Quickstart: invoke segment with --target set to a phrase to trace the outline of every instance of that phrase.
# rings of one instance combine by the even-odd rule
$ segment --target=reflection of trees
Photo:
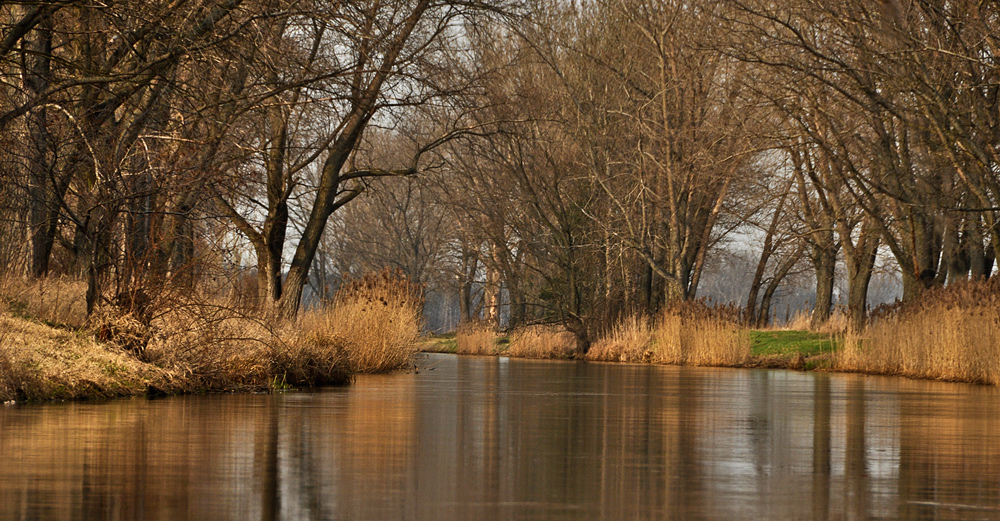
[[[831,418],[830,385],[829,379],[824,375],[814,379],[813,444],[813,494],[812,498],[813,510],[813,519],[817,521],[825,521],[829,518],[830,500],[831,446]]]
[[[847,512],[868,512],[870,507],[869,500],[869,473],[866,444],[866,397],[864,380],[853,379],[849,382],[847,391],[846,412],[847,416],[846,427],[845,478],[847,482],[846,493],[843,504]]]
[[[990,517],[999,501],[1000,449],[993,442],[999,403],[994,389],[923,382],[786,372],[742,371],[581,363],[548,363],[488,358],[449,358],[436,371],[368,378],[352,388],[279,396],[221,396],[0,410],[0,518],[289,519],[659,519],[676,517],[811,519]]]

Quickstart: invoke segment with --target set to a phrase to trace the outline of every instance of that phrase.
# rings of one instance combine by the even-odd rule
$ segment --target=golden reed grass
[[[749,333],[740,326],[738,310],[727,308],[711,308],[699,302],[674,305],[654,321],[641,317],[629,317],[615,326],[609,334],[595,342],[586,358],[593,360],[677,364],[708,366],[738,366],[746,362],[750,356],[751,340]]]
[[[46,323],[74,327],[82,327],[87,323],[85,298],[86,290],[85,280],[66,277],[52,277],[33,280],[15,276],[0,277],[0,301],[4,302],[12,313],[18,316],[30,317]]]
[[[838,307],[832,311],[828,320],[817,328],[813,328],[811,324],[811,313],[808,311],[798,311],[785,324],[778,326],[776,325],[768,329],[783,330],[812,331],[817,333],[832,334],[844,334],[849,328],[850,322],[849,317],[845,309]]]
[[[347,354],[352,370],[357,372],[376,373],[399,369],[409,364],[416,349],[422,326],[421,322],[423,305],[422,288],[408,281],[400,272],[384,270],[344,284],[339,290],[331,307],[305,313],[299,322],[301,345],[316,348],[336,348]]]
[[[995,279],[989,282],[952,284],[949,288],[929,290],[916,302],[901,304],[879,310],[874,314],[872,323],[859,334],[846,333],[843,347],[836,357],[836,368],[840,370],[989,384],[1000,384],[1000,284]]]
[[[529,325],[517,329],[511,333],[509,346],[506,353],[510,356],[524,358],[571,358],[575,351],[576,341],[573,334],[561,327],[549,325]]]
[[[475,355],[494,355],[500,353],[501,347],[498,343],[500,337],[489,323],[482,321],[468,321],[460,325],[456,332],[456,353],[460,354]]]

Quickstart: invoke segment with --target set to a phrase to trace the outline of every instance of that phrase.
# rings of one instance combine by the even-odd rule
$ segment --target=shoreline
[[[583,359],[583,361],[616,364],[657,365],[730,368],[737,369],[770,369],[809,372],[817,372],[889,377],[917,380],[991,386],[995,384],[980,380],[909,373],[896,370],[876,371],[837,367],[837,356],[842,346],[838,346],[833,349],[820,352],[812,352],[808,349],[777,354],[773,353],[751,354],[744,362],[737,364],[679,364],[654,361],[632,360],[601,360]],[[453,354],[463,356],[487,356],[542,360],[576,360],[571,356],[562,355],[554,350],[550,356],[521,356],[502,350],[491,353],[459,353],[453,335],[446,335],[423,340],[418,347],[419,352],[431,353]],[[758,333],[780,334],[802,334],[807,332],[796,330],[765,330]],[[843,342],[832,338],[837,335],[812,334],[818,336],[830,337],[830,341],[837,343]],[[760,350],[763,346],[755,346],[755,350]]]

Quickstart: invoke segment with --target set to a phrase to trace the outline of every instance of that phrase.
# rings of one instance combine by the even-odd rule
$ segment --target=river
[[[416,373],[359,377],[351,386],[267,395],[218,395],[0,407],[0,519],[289,520],[429,520],[875,519],[1000,519],[1000,394],[996,388],[858,375],[546,361],[430,354]]]

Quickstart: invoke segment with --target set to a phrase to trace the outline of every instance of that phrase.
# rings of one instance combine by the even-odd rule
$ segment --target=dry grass
[[[86,332],[76,332],[52,327],[13,316],[6,312],[0,312],[0,401],[32,399],[72,399],[84,397],[111,397],[142,393],[151,388],[172,392],[183,390],[185,377],[179,373],[137,360],[125,353],[111,349]]]
[[[498,354],[501,348],[498,344],[499,337],[492,326],[485,322],[477,321],[470,321],[460,325],[456,332],[456,353],[460,354],[475,355],[493,355]]]
[[[771,329],[784,330],[810,331],[827,334],[844,334],[849,328],[850,322],[846,310],[838,307],[833,310],[829,319],[819,327],[815,329],[811,327],[811,312],[798,310],[786,324]]]
[[[53,277],[34,280],[13,276],[5,276],[0,279],[0,301],[6,303],[12,313],[17,316],[28,317],[51,324],[79,327],[84,326],[87,320],[85,296],[86,290],[86,281],[65,277]]]
[[[752,343],[749,331],[743,329],[735,322],[710,318],[691,318],[675,315],[667,315],[661,319],[654,331],[653,351],[655,357],[666,363],[705,366],[740,366],[749,359]]]
[[[300,349],[339,350],[345,353],[354,372],[375,373],[397,370],[409,365],[416,350],[421,330],[422,289],[409,282],[400,273],[383,271],[343,285],[330,308],[306,313],[299,321],[300,334],[297,339]]]
[[[679,364],[709,366],[740,366],[748,360],[752,344],[749,332],[740,327],[737,314],[728,309],[717,310],[697,302],[672,307],[653,323],[643,317],[628,318],[615,327],[609,335],[596,342],[586,357],[593,360]]]
[[[811,313],[803,310],[799,310],[783,325],[776,329],[782,329],[802,331],[808,331],[811,326]]]
[[[860,334],[845,334],[844,346],[836,358],[836,367],[840,370],[992,384],[1000,384],[1000,285],[994,282],[958,284],[948,288],[930,291],[917,302],[883,309],[876,313],[873,323]]]
[[[587,359],[602,361],[635,362],[655,362],[652,350],[653,340],[653,332],[648,318],[644,316],[630,316],[618,323],[609,334],[594,342],[587,354]]]
[[[507,352],[509,356],[524,358],[571,358],[575,351],[576,341],[573,334],[561,327],[549,325],[531,325],[519,328],[510,335],[510,342]]]

